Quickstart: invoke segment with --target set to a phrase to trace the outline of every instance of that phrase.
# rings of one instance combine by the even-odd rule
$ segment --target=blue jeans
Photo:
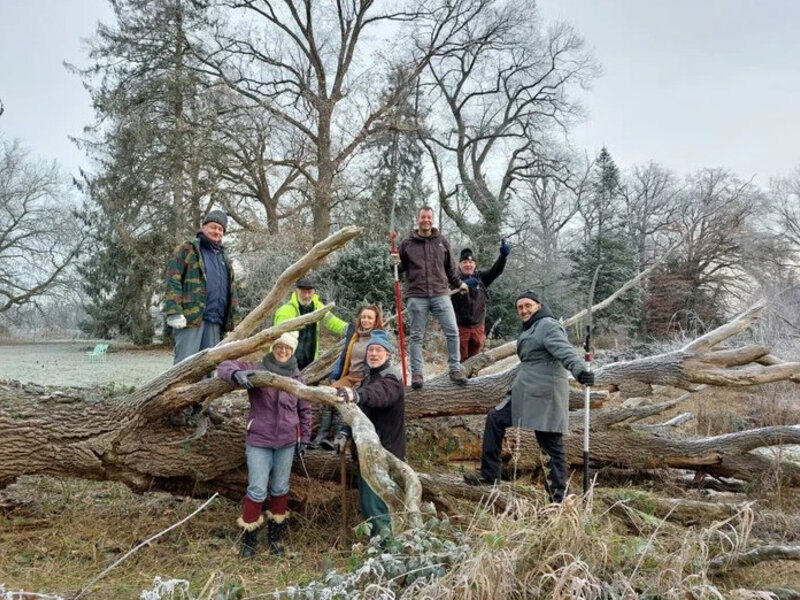
[[[459,334],[452,302],[448,296],[437,296],[429,298],[421,298],[415,297],[409,298],[407,303],[411,318],[409,342],[409,351],[412,374],[422,374],[423,366],[422,345],[429,312],[433,314],[437,319],[447,341],[448,359],[449,370],[459,370],[460,366]]]
[[[267,497],[267,492],[269,487],[269,495],[273,497],[285,495],[289,492],[289,481],[295,449],[295,443],[283,448],[268,448],[246,445],[246,453],[248,473],[248,480],[247,497],[256,502],[264,502]]]
[[[174,354],[174,360],[173,364],[177,364],[186,358],[204,349],[217,345],[221,338],[221,325],[202,320],[200,327],[187,327],[183,329],[177,329],[173,331],[175,341]]]

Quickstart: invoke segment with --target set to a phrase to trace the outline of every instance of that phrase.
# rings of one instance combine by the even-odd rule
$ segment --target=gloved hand
[[[500,250],[500,254],[505,257],[509,256],[509,255],[511,251],[510,246],[507,244],[505,239],[501,240]]]
[[[463,281],[469,288],[476,289],[478,286],[480,282],[478,278],[473,276],[471,276]]]
[[[333,445],[334,451],[338,454],[344,453],[346,446],[348,437],[340,433],[336,435],[333,441]]]
[[[187,325],[186,317],[182,314],[175,314],[173,315],[169,315],[166,320],[167,325],[172,328],[178,330],[185,328]]]
[[[254,385],[249,379],[250,375],[254,374],[256,372],[252,370],[237,370],[232,375],[232,379],[234,383],[238,386],[248,390],[254,389]]]
[[[579,373],[577,377],[577,381],[582,385],[589,386],[593,386],[595,382],[595,376],[593,372],[588,370],[584,370]]]
[[[466,282],[462,281],[458,289],[458,293],[468,293],[469,289],[469,287]]]
[[[296,443],[295,452],[300,457],[304,456],[305,453],[308,446],[308,443],[304,442],[298,442]]]
[[[354,403],[358,402],[358,395],[354,389],[349,387],[343,387],[337,389],[337,397],[338,401],[345,403]]]
[[[392,267],[400,265],[401,261],[399,254],[399,253],[394,252],[396,253],[390,253],[390,263]]]

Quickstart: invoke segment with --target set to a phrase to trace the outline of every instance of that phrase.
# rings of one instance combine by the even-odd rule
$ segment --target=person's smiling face
[[[293,353],[292,347],[282,343],[277,343],[273,348],[272,352],[274,356],[278,363],[285,363],[289,361]]]
[[[220,224],[211,221],[204,224],[201,229],[205,236],[211,241],[219,245],[222,241],[225,229]]]
[[[364,332],[370,331],[374,328],[377,318],[376,312],[371,309],[363,309],[359,317],[359,323],[360,329]]]
[[[523,322],[527,321],[541,308],[541,304],[528,298],[520,298],[516,304],[516,308],[518,315]]]

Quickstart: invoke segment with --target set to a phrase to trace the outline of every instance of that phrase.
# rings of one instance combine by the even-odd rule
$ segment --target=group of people
[[[372,422],[384,448],[405,461],[405,390],[400,369],[392,363],[393,348],[378,305],[362,306],[352,325],[328,312],[323,319],[277,339],[261,362],[226,360],[218,366],[218,377],[248,391],[250,406],[246,437],[248,487],[238,524],[243,530],[242,557],[253,556],[257,543],[257,531],[264,521],[263,510],[266,502],[269,552],[283,554],[282,538],[286,523],[290,473],[295,454],[302,456],[308,446],[343,452],[351,433],[333,407],[322,407],[317,435],[312,439],[312,411],[308,402],[279,389],[256,387],[250,377],[261,370],[301,380],[300,371],[318,357],[320,349],[320,324],[346,341],[330,379],[340,402],[356,402]],[[523,329],[516,347],[522,365],[505,400],[489,412],[485,429],[480,473],[465,475],[465,482],[476,485],[495,484],[500,480],[500,453],[505,430],[512,425],[534,430],[537,441],[548,456],[547,490],[552,501],[560,502],[566,493],[567,469],[563,438],[568,428],[568,371],[583,385],[592,385],[595,377],[569,343],[564,330],[535,292],[527,291],[517,298],[516,307]],[[488,288],[503,271],[511,248],[502,240],[497,261],[487,271],[479,271],[471,249],[461,250],[457,268],[448,241],[433,225],[433,208],[424,205],[417,213],[417,226],[390,257],[405,278],[405,296],[410,316],[409,352],[412,389],[424,388],[422,346],[429,314],[436,316],[447,342],[449,378],[458,386],[468,384],[460,363],[483,350]],[[166,319],[175,336],[175,362],[218,343],[223,332],[234,328],[239,299],[233,269],[222,242],[228,218],[221,210],[211,210],[196,237],[178,247],[167,265]],[[324,308],[311,278],[301,278],[287,303],[275,311],[275,324]],[[360,506],[373,534],[387,535],[391,528],[386,505],[359,475]],[[191,408],[189,418],[202,410],[201,404]],[[353,444],[353,456],[357,461],[357,448]]]

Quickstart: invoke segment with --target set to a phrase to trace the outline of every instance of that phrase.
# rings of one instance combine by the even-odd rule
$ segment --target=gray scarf
[[[264,369],[278,375],[289,377],[293,376],[299,373],[296,359],[294,355],[285,363],[279,363],[275,358],[272,352],[268,352],[263,358],[262,363]]]

